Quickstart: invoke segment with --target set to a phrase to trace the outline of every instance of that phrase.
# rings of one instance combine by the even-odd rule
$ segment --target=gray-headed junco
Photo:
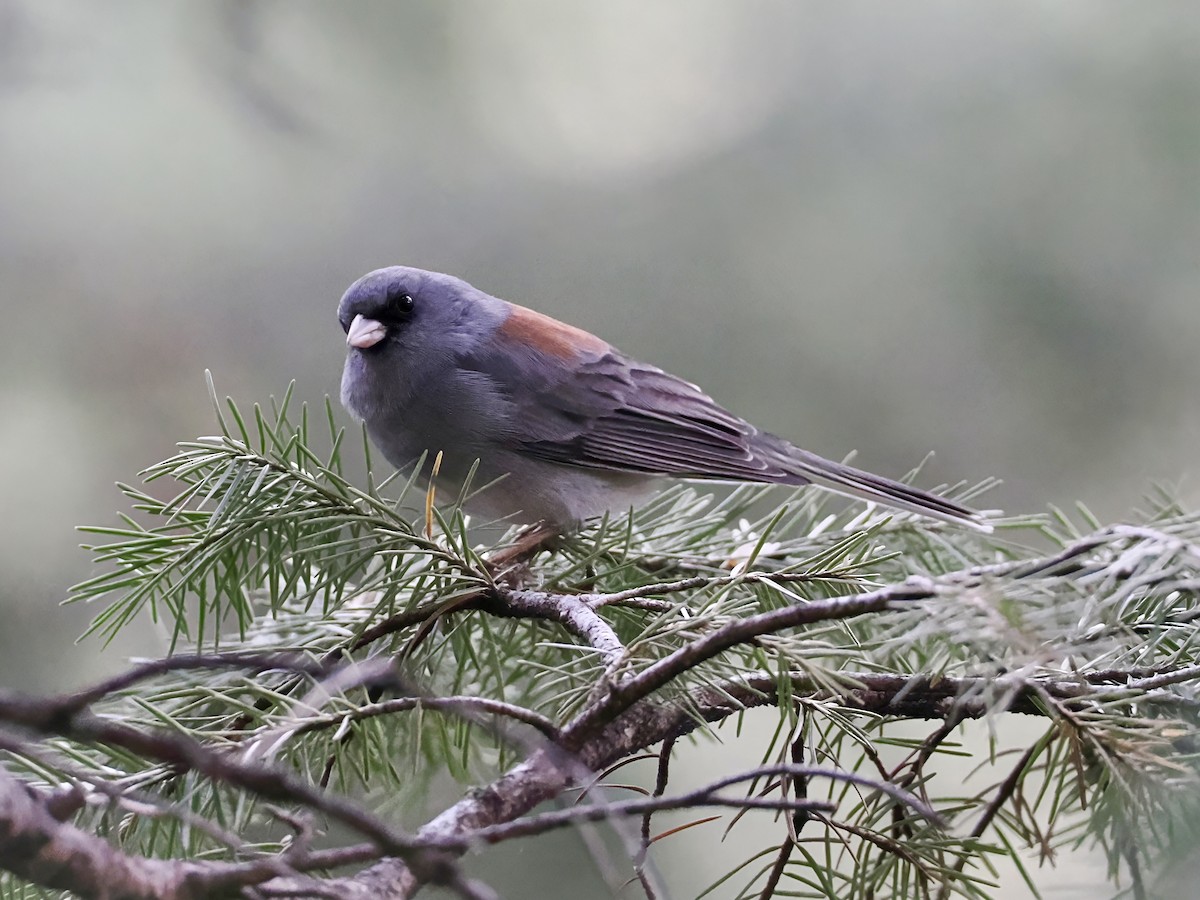
[[[753,426],[722,408],[692,384],[627,356],[593,334],[492,296],[453,276],[399,266],[374,270],[353,283],[341,300],[337,314],[349,345],[340,394],[346,407],[365,422],[370,437],[395,467],[410,468],[422,454],[444,451],[437,486],[456,494],[478,459],[473,485],[488,485],[467,506],[483,514],[567,529],[592,515],[625,509],[649,493],[659,477],[802,485],[810,482],[931,517],[990,531],[978,513],[948,499],[814,455]]]

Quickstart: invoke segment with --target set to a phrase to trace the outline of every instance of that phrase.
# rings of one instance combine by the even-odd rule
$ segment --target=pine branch
[[[507,534],[494,551],[482,550],[458,507],[424,512],[424,487],[368,477],[362,489],[342,473],[349,442],[326,409],[327,436],[285,398],[268,412],[220,404],[221,434],[189,443],[144,477],[178,484],[170,501],[127,486],[134,508],[118,528],[92,528],[100,573],[77,588],[76,598],[103,605],[92,631],[110,637],[147,610],[164,622],[176,652],[60,697],[0,693],[0,746],[9,756],[0,802],[0,865],[31,882],[75,889],[100,876],[136,896],[160,872],[158,896],[189,895],[409,897],[425,884],[445,884],[464,897],[489,895],[462,875],[456,858],[467,849],[594,822],[617,831],[648,897],[663,893],[650,871],[657,840],[680,840],[706,817],[650,830],[651,815],[717,806],[733,829],[752,813],[781,816],[780,838],[728,876],[750,877],[742,895],[770,897],[791,879],[835,897],[987,896],[990,858],[1091,840],[1142,890],[1152,861],[1198,838],[1180,800],[1195,794],[1200,665],[1200,517],[1165,508],[1137,524],[1014,521],[988,537],[862,506],[834,510],[822,494],[741,488],[718,500],[679,486],[623,519],[595,522],[551,552]],[[695,790],[672,791],[669,758],[680,736],[713,734],[725,722],[762,706],[778,709],[779,729],[766,747],[747,747],[748,764]],[[998,779],[977,790],[943,782],[937,769],[973,722],[1015,715],[1044,718],[1047,730],[1031,747],[990,746]],[[411,800],[435,771],[474,786],[414,833],[399,830],[381,810],[398,794]],[[65,866],[60,884],[38,858],[20,860],[2,835],[23,833],[54,847],[80,846],[81,867]],[[616,768],[645,756],[658,761],[652,794],[616,800],[604,789]],[[898,757],[896,724],[929,723]],[[358,841],[314,850],[335,822]],[[534,808],[578,791],[575,804],[544,814]],[[335,879],[318,870],[332,865],[360,867]],[[1037,550],[1012,542],[1017,533],[1040,542]],[[411,516],[399,503],[417,493]]]

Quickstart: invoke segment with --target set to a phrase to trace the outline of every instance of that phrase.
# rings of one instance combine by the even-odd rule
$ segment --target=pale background
[[[896,476],[936,449],[925,483],[1001,476],[990,504],[1021,512],[1083,501],[1104,520],[1124,515],[1158,481],[1197,501],[1200,250],[1200,7],[1193,3],[1015,2],[873,4],[768,2],[287,2],[0,0],[0,509],[0,681],[34,689],[65,688],[158,645],[149,627],[103,659],[98,643],[72,644],[90,613],[56,604],[91,568],[72,526],[111,520],[120,500],[112,485],[213,427],[202,372],[210,367],[220,389],[249,404],[296,381],[303,400],[335,392],[344,344],[333,313],[343,288],[365,270],[396,262],[453,272],[489,291],[575,322],[695,382],[755,422],[830,457],[858,448],[864,466]],[[715,874],[703,849],[716,835],[682,848],[681,897]],[[1055,896],[1090,896],[1077,872]],[[545,858],[526,843],[520,878]]]

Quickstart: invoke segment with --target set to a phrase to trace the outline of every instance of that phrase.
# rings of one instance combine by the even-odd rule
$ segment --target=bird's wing
[[[908,485],[817,456],[753,426],[721,407],[694,385],[654,367],[633,360],[589,334],[523,310],[519,329],[502,329],[491,342],[459,362],[486,377],[512,404],[516,421],[508,435],[514,450],[536,458],[571,466],[687,478],[801,485],[816,482],[831,489],[987,531],[992,529],[976,512],[955,502]]]
[[[545,353],[501,338],[487,355],[464,361],[492,378],[520,412],[520,427],[510,437],[518,451],[540,459],[573,466],[678,477],[802,484],[809,480],[783,465],[789,446],[723,409],[694,385],[651,366],[635,362],[607,345],[591,346],[576,354]],[[771,452],[777,443],[781,453]]]

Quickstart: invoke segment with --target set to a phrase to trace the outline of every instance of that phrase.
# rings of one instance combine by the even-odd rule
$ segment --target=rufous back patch
[[[582,352],[602,353],[609,349],[609,345],[599,338],[583,330],[567,324],[535,311],[515,304],[511,304],[512,312],[499,328],[499,332],[508,339],[528,345],[546,354],[565,359],[577,357]]]

